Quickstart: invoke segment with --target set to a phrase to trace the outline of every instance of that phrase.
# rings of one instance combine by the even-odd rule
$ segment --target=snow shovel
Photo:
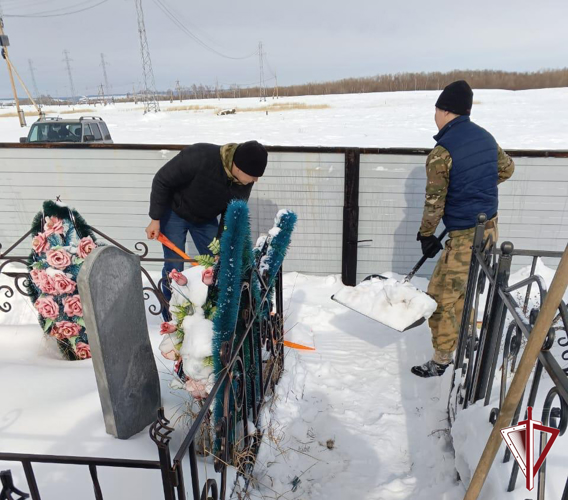
[[[412,280],[416,273],[428,259],[428,256],[423,256],[406,276],[402,282],[402,283],[406,283]],[[390,278],[382,275],[377,274],[373,274],[366,277],[361,281],[367,281],[373,279],[379,279],[386,280]],[[437,239],[441,243],[444,238],[448,232],[446,228]]]
[[[428,256],[423,256],[406,276],[401,283],[408,283],[414,277],[416,273],[428,259]],[[373,318],[362,312],[355,309],[339,300],[333,295],[331,299],[347,308],[372,320],[380,323],[377,319]],[[422,317],[401,331],[406,331],[418,327],[426,321],[426,317]],[[386,276],[378,274],[374,274],[368,276],[361,281],[363,282],[375,279],[385,280],[390,279]],[[448,232],[446,228],[437,239],[441,243]]]

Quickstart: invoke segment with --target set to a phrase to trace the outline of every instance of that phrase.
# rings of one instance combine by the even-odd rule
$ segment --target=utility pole
[[[101,52],[101,64],[103,71],[104,83],[107,96],[108,95],[110,95],[110,85],[109,85],[107,73],[106,68],[107,63],[106,63],[103,52],[102,54]]]
[[[21,127],[26,127],[25,118],[23,112],[20,108],[19,100],[18,98],[11,66],[8,53],[9,40],[7,35],[5,35],[4,30],[4,23],[2,18],[0,16],[0,44],[2,47],[2,56],[6,61],[12,89],[15,101],[17,112]],[[1,9],[0,12],[1,15]]]
[[[106,100],[104,88],[103,84],[101,83],[98,88],[98,94],[97,101],[105,106],[107,105]]]
[[[279,92],[278,85],[277,76],[275,73],[275,87],[273,91],[273,95],[272,98],[276,97],[277,100],[279,97]]]
[[[216,83],[215,90],[217,99],[220,100],[218,86],[218,79],[216,79]]]
[[[266,101],[266,96],[265,79],[264,75],[263,56],[263,46],[262,41],[259,44],[259,60],[260,78],[259,91],[260,97],[260,101]]]
[[[136,10],[137,10],[138,28],[140,40],[140,46],[143,72],[144,86],[142,98],[144,102],[144,114],[145,114],[151,111],[156,112],[160,111],[155,85],[155,81],[152,66],[147,38],[142,5],[142,0],[135,0]]]
[[[177,80],[176,83],[176,90],[177,90],[180,103],[183,102],[182,95],[182,91],[179,80]]]
[[[71,94],[71,99],[73,102],[77,101],[77,98],[73,80],[70,62],[71,64],[71,59],[69,58],[69,54],[68,50],[64,50],[63,53],[65,58],[64,61],[66,64],[69,79]]]
[[[35,76],[35,69],[33,65],[33,61],[30,59],[28,59],[29,68],[32,80],[32,82],[33,90],[39,105],[41,107],[42,103],[41,102],[41,97],[39,92],[38,89]]]

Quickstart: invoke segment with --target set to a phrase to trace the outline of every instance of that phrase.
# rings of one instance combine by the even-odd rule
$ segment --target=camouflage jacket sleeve
[[[452,164],[452,160],[449,152],[441,146],[436,146],[429,155],[426,162],[426,172],[427,178],[425,202],[420,232],[422,236],[429,236],[434,234],[439,223],[444,213],[445,204],[449,183],[449,175]]]
[[[512,159],[499,145],[498,148],[498,184],[499,184],[507,180],[513,175],[515,167],[514,161]]]

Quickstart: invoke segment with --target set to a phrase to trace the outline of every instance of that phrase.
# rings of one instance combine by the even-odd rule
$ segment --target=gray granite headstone
[[[101,404],[107,433],[121,439],[128,439],[156,420],[161,403],[159,378],[149,337],[145,312],[140,262],[139,257],[125,252],[113,246],[98,247],[88,256],[79,273],[78,284]]]

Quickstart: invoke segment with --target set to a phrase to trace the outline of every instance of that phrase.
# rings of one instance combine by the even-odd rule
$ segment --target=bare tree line
[[[560,69],[543,70],[535,72],[511,72],[492,70],[455,70],[450,72],[408,73],[387,74],[370,77],[349,78],[334,81],[320,82],[313,82],[276,88],[272,87],[267,88],[266,95],[293,96],[405,91],[426,90],[440,90],[453,81],[464,79],[475,89],[489,89],[520,90],[550,88],[568,87],[568,68]],[[259,86],[242,88],[235,86],[228,88],[217,88],[211,85],[195,84],[181,90],[184,98],[202,99],[211,98],[260,97],[260,91]],[[179,96],[174,91],[174,99]]]
[[[280,87],[267,87],[266,92],[267,97],[276,96],[294,96],[407,91],[440,90],[453,81],[464,79],[475,89],[489,89],[520,90],[568,87],[568,68],[561,69],[547,69],[535,72],[510,72],[494,70],[455,70],[450,72],[406,73],[388,74],[369,77],[348,78],[334,81],[316,82]],[[159,93],[157,97],[161,101],[173,100],[254,97],[260,97],[260,88],[256,86],[246,86],[232,85],[227,88],[200,83]],[[72,102],[41,95],[40,102],[44,104],[69,104]],[[113,99],[114,102],[130,102],[140,100],[142,95],[127,94],[125,97]],[[97,98],[91,98],[88,103],[92,104],[97,102]],[[28,99],[22,99],[23,104],[29,104]]]

